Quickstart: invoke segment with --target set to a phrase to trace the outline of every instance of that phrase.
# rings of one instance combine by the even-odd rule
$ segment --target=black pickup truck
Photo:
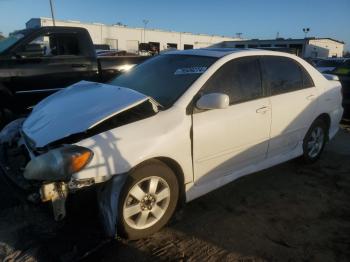
[[[43,27],[32,29],[26,29],[18,31],[6,39],[0,42],[0,128],[14,115],[26,113],[34,105],[45,97],[80,80],[86,80],[98,82],[107,82],[126,68],[131,65],[137,64],[148,58],[140,56],[129,56],[97,57],[90,35],[86,29],[75,27],[60,27]]]

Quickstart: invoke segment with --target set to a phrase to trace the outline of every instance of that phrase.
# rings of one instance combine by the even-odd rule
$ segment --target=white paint
[[[343,110],[341,106],[341,84],[337,81],[330,81],[309,64],[296,56],[278,52],[253,50],[245,50],[237,52],[230,50],[224,52],[205,50],[190,51],[198,55],[215,54],[219,59],[201,75],[177,101],[172,107],[151,117],[110,130],[81,141],[76,144],[91,149],[94,153],[94,157],[87,167],[78,173],[73,175],[73,179],[93,178],[97,181],[102,181],[111,176],[127,172],[143,162],[153,158],[162,157],[170,158],[179,164],[183,171],[186,188],[186,194],[187,202],[215,189],[244,175],[264,169],[298,156],[302,154],[302,141],[307,131],[316,117],[324,113],[328,114],[331,119],[329,137],[333,137],[338,129]],[[193,128],[190,115],[186,113],[186,108],[203,85],[223,64],[238,57],[270,55],[288,57],[295,60],[307,70],[315,83],[315,87],[277,96],[263,98],[230,106],[224,109],[210,110],[193,115]],[[191,150],[191,128],[193,129],[193,164]],[[51,132],[51,128],[44,128],[45,133]]]

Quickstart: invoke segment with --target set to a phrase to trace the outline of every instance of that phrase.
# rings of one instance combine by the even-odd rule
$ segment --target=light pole
[[[307,34],[309,33],[310,29],[311,28],[303,28],[303,31],[305,35],[305,38],[307,38]]]
[[[149,22],[150,21],[145,19],[143,20],[144,26],[144,43],[146,43],[145,33],[146,31],[146,27]]]
[[[53,5],[52,0],[49,0],[50,4],[52,18],[53,24],[54,27],[55,25],[55,20],[54,13],[54,9]]]

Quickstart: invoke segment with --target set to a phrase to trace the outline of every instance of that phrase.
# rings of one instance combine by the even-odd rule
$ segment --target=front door
[[[265,159],[267,152],[271,120],[270,100],[266,96],[262,87],[260,71],[258,59],[254,57],[246,57],[232,60],[225,64],[209,79],[200,92],[200,94],[217,93],[224,93],[228,95],[230,99],[230,105],[228,108],[202,111],[195,110],[193,114],[193,141],[194,179],[196,184],[201,184],[232,174],[237,171],[237,176],[239,176],[238,171],[245,167],[259,163]]]

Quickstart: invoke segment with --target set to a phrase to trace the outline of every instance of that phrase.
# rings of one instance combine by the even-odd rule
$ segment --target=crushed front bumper
[[[22,201],[26,200],[35,201],[41,200],[43,202],[51,201],[52,204],[54,217],[56,221],[62,220],[66,216],[65,203],[69,191],[67,183],[61,182],[46,183],[44,182],[32,181],[26,180],[23,176],[23,171],[30,158],[25,148],[21,146],[17,147],[11,147],[6,144],[0,144],[0,169],[6,178],[16,195],[20,197]]]
[[[110,237],[114,237],[116,233],[116,228],[118,213],[119,196],[127,177],[127,173],[115,175],[110,179],[95,181],[95,178],[89,178],[77,180],[72,180],[68,182],[60,181],[39,181],[26,179],[23,175],[25,168],[31,159],[36,156],[36,152],[32,151],[19,131],[19,125],[17,132],[10,134],[11,139],[4,141],[2,136],[3,132],[0,132],[0,175],[4,177],[4,181],[8,181],[11,188],[10,192],[20,196],[22,202],[29,201],[37,203],[44,202],[51,202],[55,221],[62,220],[66,215],[66,201],[69,194],[80,191],[87,192],[95,191],[97,198],[100,217],[106,236]]]

